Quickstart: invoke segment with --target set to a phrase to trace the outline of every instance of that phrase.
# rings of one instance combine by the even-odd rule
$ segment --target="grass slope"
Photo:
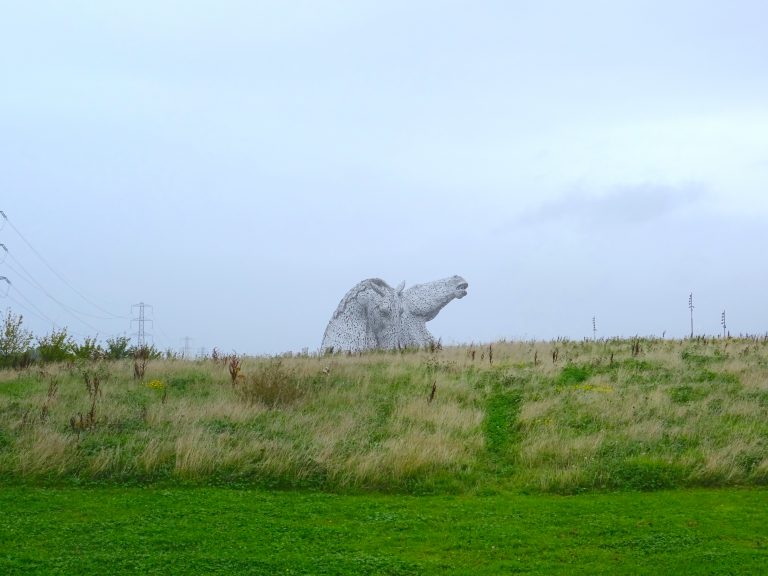
[[[514,489],[562,493],[623,489],[652,490],[680,487],[768,485],[768,339],[663,341],[637,339],[629,341],[496,343],[492,348],[459,347],[442,350],[345,356],[245,359],[234,381],[225,363],[212,361],[150,361],[144,380],[134,380],[130,362],[91,362],[0,372],[0,482],[31,485],[130,484],[179,484],[415,493],[478,492]]]
[[[661,574],[764,574],[768,561],[768,492],[761,490],[702,490],[599,494],[572,496],[540,495],[447,496],[342,495],[205,488],[187,489],[46,489],[17,487],[0,490],[0,573],[8,575],[57,574],[391,574]]]

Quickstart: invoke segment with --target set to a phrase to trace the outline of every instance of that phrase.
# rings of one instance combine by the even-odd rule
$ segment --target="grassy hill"
[[[93,361],[0,372],[0,479],[7,484],[178,484],[419,493],[491,493],[498,490],[568,493],[610,489],[648,490],[699,486],[752,486],[768,484],[768,342],[764,339],[632,340],[587,342],[517,342],[426,351],[304,357],[149,361],[143,378],[136,379],[133,361]]]

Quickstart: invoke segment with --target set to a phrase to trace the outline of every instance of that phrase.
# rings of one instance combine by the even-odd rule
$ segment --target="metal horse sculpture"
[[[424,347],[435,341],[425,324],[434,318],[442,308],[455,298],[463,298],[467,293],[468,283],[461,276],[454,276],[424,284],[417,284],[404,291],[404,281],[395,289],[379,278],[363,280],[351,289],[341,301],[325,331],[321,347],[321,352],[344,351],[358,351],[378,349],[394,349],[410,347]]]

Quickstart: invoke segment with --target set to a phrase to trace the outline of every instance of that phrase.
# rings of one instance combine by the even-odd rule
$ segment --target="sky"
[[[23,315],[25,325],[39,335],[64,325],[76,338],[133,336],[140,302],[146,303],[146,334],[161,349],[269,354],[319,349],[325,327],[342,296],[358,281],[372,277],[409,285],[460,274],[470,283],[467,298],[450,303],[427,327],[446,344],[524,339],[581,338],[602,337],[645,335],[684,337],[690,332],[689,294],[693,293],[695,333],[720,334],[723,310],[730,333],[767,333],[765,227],[768,217],[768,4],[761,1],[390,1],[32,1],[5,5],[0,23],[0,208],[8,218],[0,222],[0,274],[0,307]]]

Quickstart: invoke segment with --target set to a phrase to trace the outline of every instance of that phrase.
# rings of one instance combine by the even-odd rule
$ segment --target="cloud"
[[[705,186],[693,183],[676,186],[645,183],[637,185],[622,185],[611,188],[599,194],[592,194],[579,190],[573,190],[560,198],[543,204],[521,216],[519,223],[526,226],[535,226],[554,223],[559,224],[567,224],[597,228],[638,225],[656,221],[670,214],[698,204],[706,197]]]

